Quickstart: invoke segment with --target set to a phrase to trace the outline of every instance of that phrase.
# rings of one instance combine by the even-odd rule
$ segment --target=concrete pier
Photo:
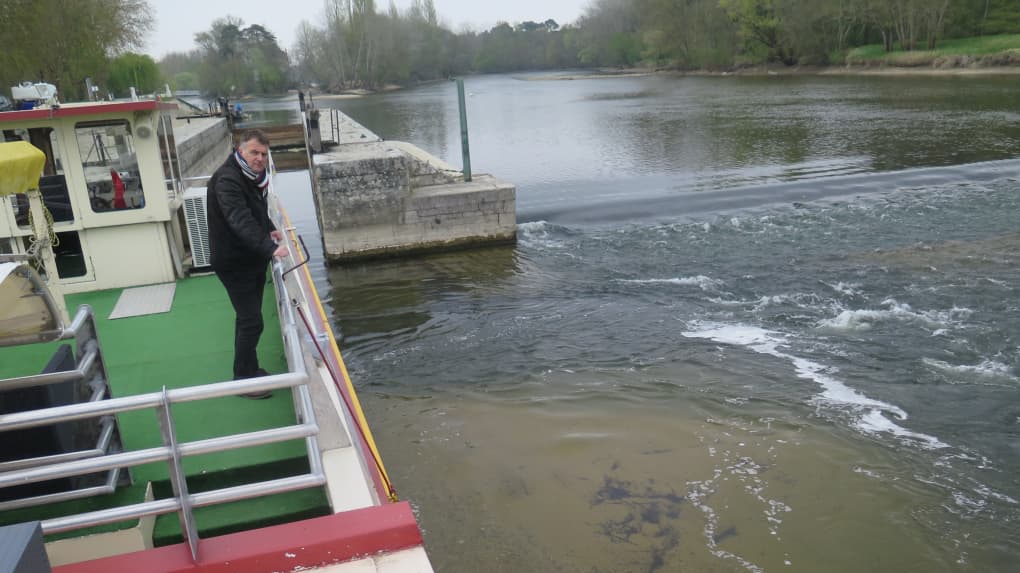
[[[323,139],[335,139],[337,145],[314,157],[314,191],[326,259],[333,262],[405,255],[422,252],[497,243],[513,243],[516,239],[516,188],[487,175],[476,175],[466,183],[461,171],[409,143],[382,140],[375,134],[345,115],[323,110],[319,120]]]
[[[198,177],[210,175],[227,157],[232,146],[230,129],[225,119],[214,117],[191,118],[182,114],[174,120],[173,128],[178,156],[182,167],[185,171],[184,177]]]

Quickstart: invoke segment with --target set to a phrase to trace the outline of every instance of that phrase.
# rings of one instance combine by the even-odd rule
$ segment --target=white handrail
[[[29,428],[137,410],[158,407],[162,402],[162,392],[150,393],[54,407],[31,411],[0,415],[0,432]],[[307,376],[302,373],[287,373],[255,378],[167,390],[173,404],[275,389],[296,386],[307,382]]]
[[[112,472],[105,486],[14,501],[20,507],[112,492],[121,469],[153,462],[170,461],[172,471],[180,471],[179,458],[297,439],[305,439],[309,470],[307,474],[193,494],[183,491],[184,500],[175,493],[175,497],[42,521],[42,530],[48,534],[112,523],[129,519],[180,511],[183,519],[191,519],[191,508],[236,501],[259,496],[325,485],[322,459],[317,440],[318,429],[307,384],[309,380],[290,296],[282,276],[282,265],[278,262],[273,265],[273,274],[289,372],[249,379],[213,383],[139,395],[98,400],[25,412],[0,415],[0,432],[29,428],[150,408],[155,409],[166,408],[170,405],[281,388],[293,388],[297,425],[176,444],[174,435],[163,446],[134,451],[103,455],[92,450],[39,458],[7,465],[10,471],[0,472],[0,488],[106,471]],[[94,361],[102,361],[101,352],[96,344],[96,356],[90,354],[68,377],[78,380],[87,377]],[[84,308],[75,318],[72,326],[64,330],[61,338],[74,337],[91,318],[91,308]],[[56,377],[35,376],[18,379],[12,384],[21,387],[57,382]],[[188,542],[195,556],[197,549],[197,541],[189,535]]]

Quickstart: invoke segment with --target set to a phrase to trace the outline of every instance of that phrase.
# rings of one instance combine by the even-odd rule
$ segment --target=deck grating
[[[166,283],[164,284],[154,285],[124,289],[108,319],[112,320],[130,317],[165,313],[171,310],[176,290],[176,283]]]

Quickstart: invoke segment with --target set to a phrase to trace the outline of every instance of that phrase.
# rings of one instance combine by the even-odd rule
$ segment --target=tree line
[[[941,39],[1020,33],[1020,0],[593,0],[577,21],[563,26],[553,20],[501,23],[486,31],[452,31],[443,24],[432,0],[416,0],[405,10],[379,8],[374,0],[325,0],[315,23],[302,22],[288,54],[268,28],[230,16],[213,21],[209,29],[196,35],[194,50],[166,55],[157,65],[150,57],[128,51],[142,46],[153,25],[151,5],[145,0],[1,0],[0,11],[0,85],[10,86],[26,80],[54,83],[64,99],[83,99],[85,77],[105,87],[106,93],[123,98],[131,85],[146,94],[159,90],[165,80],[176,89],[198,89],[212,96],[275,93],[294,87],[314,85],[326,90],[378,89],[389,84],[404,85],[463,74],[588,67],[647,67],[684,70],[721,70],[761,64],[812,65],[842,64],[849,49],[864,45],[881,44],[886,51],[931,49]]]
[[[374,0],[328,0],[322,25],[302,24],[292,56],[296,80],[332,89],[377,88],[388,83],[399,84],[463,74],[578,67],[647,67],[684,70],[720,70],[760,64],[809,65],[841,64],[851,47],[881,43],[887,51],[933,49],[939,40],[984,35],[1020,33],[1020,0],[594,0],[576,22],[562,27],[553,20],[503,23],[483,32],[453,32],[440,24],[432,0],[415,0],[410,9],[401,13],[391,4],[387,11],[377,11]]]
[[[175,90],[200,90],[208,94],[219,96],[233,96],[245,94],[263,94],[280,93],[292,85],[289,56],[279,45],[276,36],[264,26],[254,24],[246,26],[240,18],[229,16],[213,21],[210,29],[195,35],[197,48],[188,53],[171,53],[160,60],[160,67]]]

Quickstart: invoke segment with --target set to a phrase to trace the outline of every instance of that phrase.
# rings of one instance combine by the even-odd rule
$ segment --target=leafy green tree
[[[716,69],[732,67],[740,41],[736,27],[716,0],[645,0],[645,5],[641,7],[644,51],[643,58],[652,65],[682,69]]]
[[[477,71],[488,73],[509,71],[513,69],[511,58],[515,52],[514,29],[507,23],[503,22],[481,35],[482,46],[474,61],[474,66]]]
[[[149,94],[154,93],[161,87],[162,79],[159,67],[150,56],[127,52],[113,59],[110,63],[108,84],[111,92],[120,97],[127,95],[133,86],[138,94]]]
[[[846,36],[853,31],[851,2],[846,0],[831,0],[827,2],[819,2],[815,0],[776,0],[775,5],[775,13],[778,21],[779,35],[787,49],[787,63],[808,64],[827,64],[830,53],[846,49]]]
[[[172,52],[167,54],[158,62],[160,70],[164,77],[171,78],[182,72],[190,72],[194,73],[199,67],[201,63],[201,57],[197,49],[189,53],[177,52]]]
[[[977,18],[978,24],[977,33],[985,35],[1008,34],[1015,34],[1020,33],[1020,0],[985,0],[978,4]]]
[[[617,32],[610,38],[606,55],[606,59],[604,63],[611,66],[632,66],[638,63],[641,59],[642,47],[642,43],[638,34],[631,32]]]
[[[172,90],[197,90],[200,86],[198,77],[194,72],[184,71],[174,75],[171,81],[171,86]]]
[[[627,0],[595,0],[586,9],[579,21],[580,34],[578,40],[579,47],[578,58],[582,65],[595,66],[607,66],[628,65],[635,54],[640,57],[640,39],[636,37],[639,33],[642,15],[640,10],[635,9],[635,4]]]
[[[241,42],[245,51],[241,59],[247,63],[253,75],[252,91],[260,93],[275,93],[284,91],[287,86],[287,72],[289,68],[289,62],[287,54],[279,47],[275,35],[260,25],[251,25],[241,31]]]
[[[776,5],[779,0],[720,0],[720,5],[737,25],[744,43],[743,47],[746,53],[756,53],[756,44],[765,48],[767,53],[767,59],[771,61],[780,61],[787,64],[795,63],[783,34],[780,20],[777,14]]]
[[[129,48],[141,45],[152,26],[151,6],[144,0],[76,0],[72,2],[61,0],[4,0],[0,5],[0,36],[3,40],[0,52],[0,79],[6,87],[24,81],[53,83],[64,100],[83,99],[85,95],[84,81],[87,76],[100,84],[106,81],[109,58]]]
[[[199,72],[199,81],[202,91],[212,95],[232,95],[245,92],[246,75],[241,58],[242,48],[240,44],[242,20],[231,15],[214,21],[210,30],[196,34],[195,40],[202,58],[202,63]]]
[[[247,93],[274,93],[286,90],[289,61],[286,53],[280,48],[274,35],[267,29],[259,25],[244,27],[244,23],[240,18],[229,16],[214,21],[210,30],[196,34],[195,39],[201,60],[198,71],[199,85],[204,92],[214,95],[235,95]]]

